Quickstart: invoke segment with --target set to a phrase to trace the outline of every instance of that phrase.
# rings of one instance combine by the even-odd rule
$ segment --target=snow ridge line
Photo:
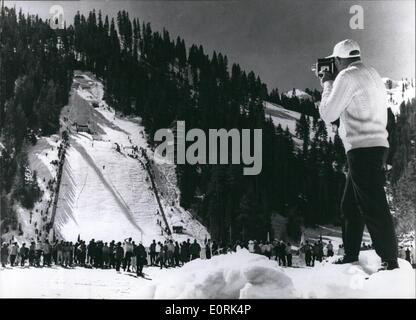
[[[118,192],[112,183],[108,181],[108,180],[99,169],[92,158],[85,149],[82,145],[75,141],[73,141],[73,145],[83,156],[86,160],[89,165],[94,169],[98,176],[103,182],[103,183],[112,194],[127,218],[141,233],[143,236],[144,232],[140,226],[136,222],[132,217],[131,210],[124,200]]]
[[[146,160],[146,164],[144,164],[144,166],[146,169],[150,178],[152,184],[153,192],[156,198],[158,204],[161,211],[161,214],[165,223],[166,227],[168,228],[169,234],[170,236],[172,233],[168,223],[163,207],[160,200],[158,192],[156,188],[156,184],[155,183],[150,169],[149,160],[146,153],[144,152],[142,152],[143,155]],[[143,164],[143,163],[139,158],[138,160]]]
[[[57,208],[57,204],[58,204],[61,181],[65,160],[66,150],[68,144],[66,142],[63,147],[61,153],[61,157],[59,161],[59,168],[57,176],[57,182],[56,189],[54,194],[54,198],[51,217],[49,226],[51,227],[49,228],[53,228],[53,236],[55,236],[54,222],[55,220]]]

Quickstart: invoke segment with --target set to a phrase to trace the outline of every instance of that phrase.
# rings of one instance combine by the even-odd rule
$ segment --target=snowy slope
[[[46,236],[44,229],[51,218],[51,204],[54,194],[53,190],[50,186],[57,184],[52,181],[56,180],[58,167],[53,162],[58,160],[58,148],[63,141],[57,134],[52,136],[39,138],[35,146],[27,146],[28,164],[28,172],[33,175],[36,171],[37,177],[37,182],[42,194],[38,202],[35,203],[33,209],[27,209],[21,206],[20,203],[14,203],[13,208],[16,214],[18,225],[21,229],[22,233],[19,232],[19,228],[16,230],[10,230],[2,234],[2,241],[9,241],[13,238],[20,243],[34,239],[38,236],[43,240]]]
[[[297,145],[302,145],[302,141],[296,137],[296,124],[300,117],[300,113],[286,109],[279,105],[270,102],[264,101],[264,108],[266,117],[270,117],[276,127],[280,124],[284,130],[288,128],[294,139]],[[333,142],[335,134],[333,130],[331,125],[327,125],[328,138],[332,139]],[[313,137],[313,133],[311,131],[311,137]],[[312,123],[312,117],[311,120]]]
[[[72,92],[70,105],[63,110],[62,114],[70,131],[70,148],[68,149],[55,222],[57,235],[74,242],[79,236],[83,239],[93,238],[108,241],[113,240],[120,241],[130,236],[148,246],[153,239],[162,240],[166,239],[166,233],[162,234],[158,221],[163,221],[161,215],[156,213],[160,210],[150,183],[147,172],[138,160],[144,161],[140,154],[134,153],[133,147],[144,148],[150,156],[152,152],[148,147],[139,118],[128,118],[117,115],[103,100],[103,85],[90,74],[78,72],[74,82],[81,83]],[[182,240],[188,237],[202,241],[210,236],[205,228],[187,212],[171,201],[162,197],[163,210],[168,213],[168,222],[171,228],[175,219],[181,221],[186,229],[187,235],[174,235],[174,240]],[[73,123],[88,125],[90,132],[76,132]],[[163,172],[164,168],[154,167],[153,171]],[[99,107],[94,108],[91,102],[98,103]],[[172,189],[176,180],[172,177]],[[118,143],[120,150],[115,150]],[[136,154],[138,159],[133,158]]]
[[[77,267],[73,269],[53,268],[26,268],[2,269],[0,275],[0,297],[17,298],[77,298],[114,299],[159,299],[270,298],[415,298],[415,271],[406,260],[399,260],[400,270],[376,272],[380,265],[380,260],[373,251],[362,251],[358,264],[335,265],[328,262],[318,263],[312,268],[283,268],[278,266],[277,262],[260,255],[250,253],[245,249],[235,253],[217,256],[209,260],[196,259],[179,268],[161,270],[155,267],[146,267],[144,271],[151,280],[136,278],[126,273],[119,274],[115,270],[87,269]],[[17,287],[17,283],[25,284]]]
[[[388,97],[388,104],[394,114],[400,113],[400,104],[404,101],[406,102],[415,98],[415,79],[394,80],[384,77],[383,81],[386,85]],[[392,87],[388,89],[388,82],[391,81]],[[405,90],[403,92],[403,85],[405,86]]]

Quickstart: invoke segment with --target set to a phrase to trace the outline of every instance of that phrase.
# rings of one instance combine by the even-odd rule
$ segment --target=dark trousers
[[[398,255],[398,249],[397,240],[392,219],[386,198],[384,187],[385,182],[384,167],[388,149],[383,147],[370,147],[350,150],[347,154],[347,158],[349,170],[345,188],[341,203],[341,210],[343,218],[343,241],[345,248],[345,255],[351,257],[358,257],[365,224],[371,236],[376,253],[380,256],[383,261],[396,260]]]
[[[16,255],[10,255],[10,263],[12,267],[14,266],[16,259]]]
[[[44,254],[43,266],[48,265],[46,266],[51,266],[51,254]]]
[[[143,275],[143,271],[144,263],[143,258],[139,257],[137,257],[137,261],[136,272],[137,276],[141,276]]]
[[[305,260],[306,266],[311,266],[311,262],[312,258],[311,253],[305,253]]]
[[[132,252],[126,252],[124,260],[123,267],[123,268],[125,272],[127,267],[127,271],[130,271],[131,262]]]
[[[281,265],[286,266],[286,256],[284,254],[280,254],[279,257],[279,266]]]
[[[121,259],[115,259],[115,265],[116,271],[120,271],[121,261]]]
[[[153,266],[155,263],[156,257],[156,253],[154,252],[150,252],[150,264]]]
[[[287,266],[290,267],[292,266],[292,254],[288,254],[286,257],[287,262]]]

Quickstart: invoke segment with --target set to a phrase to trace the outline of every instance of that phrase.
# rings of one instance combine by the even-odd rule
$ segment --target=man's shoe
[[[336,264],[344,264],[357,262],[359,261],[358,256],[353,257],[349,256],[344,256],[335,262],[333,263]]]
[[[397,258],[396,260],[382,261],[381,266],[381,267],[378,271],[392,270],[400,268],[399,267],[398,263]]]

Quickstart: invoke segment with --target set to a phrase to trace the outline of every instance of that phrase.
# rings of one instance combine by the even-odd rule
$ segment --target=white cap
[[[360,57],[361,52],[360,49],[359,44],[355,41],[350,39],[346,39],[336,44],[334,47],[332,55],[328,56],[327,58],[335,57],[344,58]]]

